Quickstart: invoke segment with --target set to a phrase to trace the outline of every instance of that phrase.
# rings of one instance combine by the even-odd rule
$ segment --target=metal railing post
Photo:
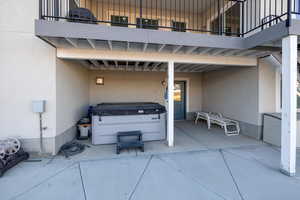
[[[58,19],[59,15],[59,0],[54,0],[54,16],[56,21],[60,20]]]
[[[286,25],[287,27],[291,26],[291,17],[292,19],[291,11],[291,7],[292,5],[291,0],[288,0],[287,5],[288,3],[287,8],[287,18]]]
[[[142,17],[143,13],[142,8],[142,0],[140,0],[140,18],[139,25],[141,29],[142,27]]]
[[[218,10],[218,20],[219,18],[218,23],[219,23],[218,30],[219,28],[218,33],[220,35],[222,35],[222,22],[220,10],[220,0],[216,0],[219,2],[217,2],[218,6],[217,4]]]
[[[243,2],[239,2],[242,4],[241,8],[242,6],[241,10],[242,8],[242,20],[241,27],[242,25],[241,30],[241,36],[244,37],[245,30],[244,29],[245,18],[244,14],[245,16],[244,7],[244,2],[246,1],[241,1]]]
[[[42,19],[43,18],[42,7],[42,0],[39,0],[39,19]]]

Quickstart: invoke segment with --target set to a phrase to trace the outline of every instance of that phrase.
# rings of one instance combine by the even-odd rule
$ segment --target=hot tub
[[[117,132],[134,131],[141,131],[143,135],[143,141],[165,140],[166,136],[166,111],[165,107],[157,103],[105,103],[99,104],[92,109],[92,144],[109,144],[116,143],[116,136]]]

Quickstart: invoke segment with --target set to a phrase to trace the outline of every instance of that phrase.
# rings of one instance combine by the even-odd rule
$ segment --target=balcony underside
[[[76,60],[77,63],[78,61],[81,65],[90,70],[114,71],[140,72],[167,72],[168,67],[167,63],[159,62],[148,62],[128,61],[106,60],[96,60],[78,59],[80,60]],[[179,63],[175,63],[174,67],[174,71],[177,72],[184,72],[189,73],[187,72],[199,73],[218,70],[224,69],[230,67],[235,67],[233,66],[216,65],[200,64],[193,64]]]
[[[281,53],[281,39],[291,34],[300,35],[300,22],[296,19],[291,20],[290,26],[287,26],[287,12],[284,7],[280,7],[281,12],[279,16],[276,7],[272,10],[269,4],[270,10],[262,15],[248,10],[250,1],[202,1],[192,0],[193,4],[185,3],[177,3],[170,0],[166,5],[167,0],[162,0],[155,4],[147,4],[147,1],[140,1],[140,5],[131,2],[125,5],[119,1],[119,4],[91,0],[89,4],[84,1],[79,1],[78,7],[88,8],[95,16],[91,21],[84,23],[77,23],[82,21],[75,23],[69,12],[71,7],[65,7],[59,4],[49,4],[47,0],[40,4],[40,20],[35,20],[35,31],[36,35],[58,49],[62,52],[71,49],[71,57],[60,57],[64,59],[72,59],[80,62],[89,69],[139,71],[165,71],[165,59],[182,55],[189,55],[201,57],[210,56],[209,60],[217,60],[213,62],[207,62],[200,59],[193,63],[187,59],[175,61],[175,71],[182,72],[200,72],[217,69],[227,66],[253,66],[257,64],[248,64],[246,58],[254,59],[267,54]],[[250,18],[246,15],[240,19],[241,15],[240,11],[245,9],[254,15]],[[107,54],[107,52],[114,52],[113,58],[96,55],[95,51],[99,54]],[[148,59],[149,55],[156,56],[162,54],[161,60],[157,59]],[[116,55],[119,53],[127,52],[126,56],[121,59]],[[130,52],[138,53],[134,60],[129,56]],[[244,58],[245,64],[234,59],[238,57]],[[226,60],[233,60],[233,62],[227,63]],[[89,52],[94,55],[94,57],[89,56]],[[255,3],[254,9],[259,5]],[[219,63],[218,59],[224,61]],[[152,8],[156,8],[154,13]],[[147,24],[144,20],[152,25]]]
[[[81,23],[75,23],[56,21],[36,20],[35,25],[35,29],[36,35],[48,42],[55,47],[60,48],[84,48],[97,49],[134,51],[151,52],[177,53],[192,54],[204,54],[230,56],[252,56],[256,57],[274,51],[280,51],[279,45],[275,45],[274,41],[279,39],[288,33],[283,24],[279,24],[260,32],[260,37],[256,38],[256,34],[247,38],[234,37],[213,35],[163,31],[157,30],[135,29],[120,27],[113,27],[102,25],[85,24]],[[270,46],[266,47],[257,47],[269,41]],[[269,35],[270,31],[274,33]],[[276,28],[280,30],[276,32]]]
[[[249,58],[254,58],[281,51],[280,42],[282,37],[289,34],[288,30],[283,23],[273,26],[247,38],[187,33],[140,29],[135,29],[120,27],[112,27],[103,25],[99,25],[52,21],[36,20],[36,35],[58,49],[79,50],[81,55],[77,54],[71,57],[57,56],[63,59],[70,59],[80,63],[87,68],[93,70],[110,70],[133,71],[166,71],[167,67],[165,61],[149,60],[142,58],[145,54],[154,54],[153,57],[157,55],[176,56],[186,55],[195,56],[212,56],[211,60],[217,59],[225,57],[234,61],[234,57]],[[225,67],[240,66],[246,67],[247,64],[233,62],[229,64],[222,62],[207,63],[202,62],[187,63],[181,60],[176,62],[175,67],[175,72],[202,72],[221,69]],[[131,55],[126,58],[122,59],[118,56],[111,58],[102,57],[105,52],[111,52],[119,55],[119,52],[137,53],[141,53],[141,59],[131,59]],[[82,56],[91,54],[91,52],[96,52],[99,56],[96,57]],[[248,49],[247,46],[255,45],[254,48]],[[268,44],[268,46],[257,46],[260,44]],[[251,64],[247,66],[255,66]],[[90,51],[87,53],[83,52]]]
[[[222,53],[228,50],[237,50],[237,54],[230,52],[233,56],[239,54],[241,50],[263,50],[261,46],[275,47],[277,52],[281,46],[281,39],[290,34],[299,34],[300,30],[297,26],[299,14],[296,0],[288,1],[257,1],[245,0],[241,1],[231,0],[188,0],[184,1],[176,0],[141,0],[115,1],[93,0],[39,0],[39,20],[36,20],[36,35],[46,40],[56,47],[67,47],[84,48],[89,47],[102,49],[107,47],[111,50],[115,47],[119,49],[127,49],[134,48],[145,51],[153,49],[174,53],[179,52],[189,52],[196,50],[217,54],[215,50]]]
[[[172,60],[175,64],[175,72],[203,72],[221,69],[228,67],[252,67],[257,65],[257,58],[241,56],[242,57],[234,56],[217,56],[193,54],[185,54],[181,53],[173,54],[161,52],[143,52],[135,51],[113,50],[113,51],[94,49],[87,49],[65,48],[57,48],[57,57],[61,59],[71,60],[76,62],[80,62],[85,68],[92,70],[112,70],[116,71],[157,72],[162,72],[167,71],[167,63]]]
[[[244,49],[243,42],[243,38],[223,36],[200,34],[191,33],[187,32],[174,32],[158,30],[141,29],[118,27],[108,26],[100,24],[92,24],[76,23],[56,21],[36,20],[35,26],[36,30],[36,35],[43,37],[62,37],[66,38],[89,39],[109,41],[132,42],[138,43],[159,44],[181,45],[190,46],[208,47],[217,48],[240,49]]]

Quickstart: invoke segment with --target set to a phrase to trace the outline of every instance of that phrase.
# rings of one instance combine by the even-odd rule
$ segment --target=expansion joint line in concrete
[[[277,148],[273,145],[269,145],[269,147],[273,150],[277,152],[281,152],[280,148]]]
[[[47,163],[45,164],[47,165],[52,163],[52,162],[56,157],[56,155],[52,156],[51,157]]]
[[[222,151],[237,157],[247,161],[253,162],[253,161],[264,167],[268,168],[272,168],[276,170],[277,168],[274,167],[270,165],[266,164],[259,160],[255,158],[247,158],[244,156],[240,155],[236,153],[234,153],[230,151],[227,150],[229,149],[223,149]]]
[[[201,142],[196,138],[192,136],[182,128],[175,125],[174,127],[178,129],[185,135],[190,138],[194,140],[205,147],[205,148],[209,149],[209,147]]]
[[[81,167],[80,162],[78,162],[78,167],[81,180],[82,187],[84,195],[84,199],[87,200],[86,190],[85,187],[83,179]]]
[[[245,200],[241,192],[237,183],[235,179],[228,163],[226,159],[222,149],[219,149],[219,151],[222,157],[226,167],[228,170],[233,181],[240,196],[242,200]]]
[[[131,200],[136,190],[142,179],[150,164],[153,158],[153,155],[151,155],[146,164],[138,180],[129,196],[128,200]]]
[[[61,173],[67,169],[68,169],[74,166],[77,163],[73,163],[65,167],[57,172],[41,181],[25,191],[20,193],[21,194],[18,194],[10,199],[10,200],[14,200],[23,195],[26,194],[26,193],[31,191],[44,183],[49,180],[53,178]]]
[[[198,179],[186,174],[184,171],[179,168],[176,167],[171,165],[165,160],[162,157],[158,156],[156,157],[160,160],[173,170],[181,174],[185,177],[192,180],[194,182],[200,185],[201,187],[209,192],[210,192],[218,196],[222,199],[225,200],[229,200],[226,198],[222,195],[210,188],[205,185],[206,184],[202,182],[198,180]]]

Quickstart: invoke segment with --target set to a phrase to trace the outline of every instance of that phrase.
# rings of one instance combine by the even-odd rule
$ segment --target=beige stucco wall
[[[39,119],[38,114],[32,112],[32,100],[46,100],[46,111],[43,115],[43,126],[48,128],[43,131],[44,145],[44,151],[51,153],[55,153],[56,137],[72,127],[76,122],[84,113],[89,103],[89,73],[77,63],[66,61],[56,59],[56,49],[34,35],[34,20],[38,18],[38,0],[28,0],[24,1],[16,0],[6,0],[0,2],[0,89],[1,93],[0,100],[0,115],[1,133],[0,137],[17,137],[22,139],[22,143],[26,150],[33,151],[39,151]],[[15,17],[9,17],[13,13]]]
[[[164,104],[164,91],[165,87],[161,83],[164,79],[165,81],[167,77],[165,72],[128,72],[106,71],[90,71],[90,104],[94,105],[98,103],[105,102],[120,102],[141,101],[143,102],[148,101],[156,102]],[[175,77],[178,79],[187,80],[190,95],[189,95],[187,104],[189,105],[188,111],[190,112],[194,111],[201,110],[202,99],[202,95],[201,74],[197,73],[175,73]],[[95,80],[97,76],[104,77],[105,84],[102,86],[95,84]]]
[[[276,67],[272,66],[263,59],[260,59],[259,62],[259,109],[259,113],[268,113],[276,112],[276,92],[279,92],[277,91],[276,90],[276,73],[278,73],[275,68]]]
[[[1,137],[6,137],[39,138],[39,120],[38,115],[32,112],[31,103],[34,100],[47,100],[46,111],[43,122],[48,128],[44,132],[44,137],[54,137],[56,128],[55,113],[56,106],[55,95],[55,49],[43,41],[37,38],[34,34],[34,19],[38,18],[38,0],[28,0],[24,1],[16,0],[2,0],[0,3],[0,87],[1,94],[0,99],[0,115]]]
[[[251,124],[258,125],[259,121],[258,116],[258,71],[257,67],[247,67],[241,68],[235,67],[231,67],[223,70],[215,71],[204,73],[202,85],[203,85],[203,110],[215,112],[220,112],[229,117],[238,120]]]
[[[66,131],[76,124],[79,119],[87,114],[87,110],[89,105],[89,71],[81,66],[79,63],[72,61],[57,59],[56,77],[56,101],[57,105],[56,110],[56,123],[57,125],[56,130],[56,134],[58,135]]]

